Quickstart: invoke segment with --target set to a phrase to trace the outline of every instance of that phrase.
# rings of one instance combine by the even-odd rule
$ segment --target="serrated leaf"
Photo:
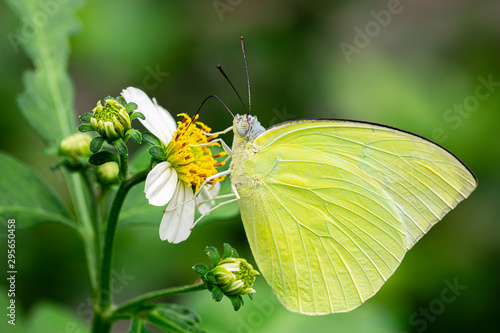
[[[90,151],[93,153],[97,153],[101,148],[104,143],[105,140],[101,137],[98,136],[98,137],[93,138],[90,144]]]
[[[36,171],[9,155],[0,152],[0,168],[2,175],[0,178],[0,220],[5,222],[9,219],[16,219],[16,228],[27,228],[43,222],[56,222],[75,227],[75,223],[70,216],[59,197],[45,181],[38,175]]]
[[[161,308],[156,308],[146,313],[146,320],[159,327],[167,332],[195,333],[202,333],[204,332],[197,327],[198,323],[193,323],[192,318],[189,316],[184,315],[176,311],[171,309]]]
[[[9,33],[8,37],[16,54],[22,47],[33,62],[34,70],[29,70],[24,73],[23,78],[24,91],[17,100],[22,114],[26,121],[45,142],[49,146],[57,145],[64,138],[72,134],[76,126],[75,119],[73,86],[67,71],[69,52],[68,37],[79,30],[79,25],[74,12],[83,4],[83,0],[61,2],[51,2],[57,9],[51,11],[50,16],[41,24],[30,25],[35,30],[28,34],[24,23],[20,27],[16,33]],[[32,22],[34,17],[38,17],[42,14],[46,15],[47,5],[45,1],[30,1],[8,0],[6,2],[19,18],[23,22]]]
[[[115,162],[119,163],[119,159],[117,155],[112,153],[108,151],[102,151],[92,155],[89,159],[89,163],[93,165],[101,165],[105,163],[114,161]]]
[[[138,317],[134,317],[131,322],[131,324],[128,333],[150,333],[150,332],[145,326],[145,321],[142,319]]]
[[[201,275],[205,275],[208,271],[209,270],[207,266],[203,264],[196,264],[193,266],[193,270],[197,273]]]
[[[81,121],[89,123],[93,115],[94,114],[90,112],[86,112],[88,113],[85,113],[79,117]]]
[[[136,142],[140,144],[142,141],[142,136],[140,132],[134,129],[131,129],[127,131],[127,134]]]
[[[160,141],[157,137],[152,134],[148,132],[144,132],[146,133],[142,133],[143,139],[143,140],[152,145],[161,146],[161,142]]]
[[[183,305],[170,303],[156,303],[157,308],[161,311],[174,311],[178,313],[178,314],[182,316],[184,321],[193,325],[197,325],[201,323],[201,317],[193,310],[189,307]]]
[[[212,293],[212,297],[216,302],[220,302],[223,298],[224,294],[222,290],[217,286],[213,286],[213,288],[211,292]]]
[[[212,267],[215,267],[219,261],[220,260],[220,256],[218,251],[217,248],[216,248],[212,246],[208,246],[205,248],[205,252],[211,261],[212,263]]]
[[[238,252],[232,247],[228,243],[224,243],[224,254],[223,259],[232,257],[233,258],[239,258]]]
[[[114,146],[121,155],[125,155],[128,154],[128,150],[126,145],[124,141],[121,139],[116,139],[113,143]]]
[[[79,124],[78,131],[83,133],[87,132],[94,131],[94,127],[93,129],[92,125],[88,124],[81,124],[80,126]]]

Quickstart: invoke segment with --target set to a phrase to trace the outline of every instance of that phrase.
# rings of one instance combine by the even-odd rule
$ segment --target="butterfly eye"
[[[250,124],[247,118],[245,116],[244,118],[242,117],[237,123],[236,127],[237,133],[241,136],[246,136],[250,128]]]

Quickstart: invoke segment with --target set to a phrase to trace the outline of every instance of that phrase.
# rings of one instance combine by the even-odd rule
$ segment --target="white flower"
[[[145,184],[145,195],[151,205],[160,206],[167,205],[160,226],[159,232],[161,240],[167,240],[172,243],[178,243],[188,238],[194,223],[195,205],[193,186],[197,188],[203,183],[206,178],[216,173],[214,166],[221,165],[215,162],[208,147],[191,147],[191,144],[207,143],[208,139],[204,133],[211,130],[202,124],[198,125],[193,122],[190,126],[191,118],[184,114],[184,121],[178,126],[169,112],[157,104],[155,99],[151,100],[142,90],[133,87],[129,87],[121,92],[127,103],[133,102],[138,105],[138,111],[145,115],[145,120],[139,119],[146,129],[158,138],[162,143],[166,156],[166,160],[159,163],[149,172]],[[201,214],[206,213],[214,204],[212,200],[218,193],[220,186],[217,182],[223,178],[213,180],[210,184],[215,184],[210,192],[203,186],[200,191],[200,198],[195,198],[199,204],[203,200],[207,200],[198,207]],[[196,149],[196,154],[192,153]]]

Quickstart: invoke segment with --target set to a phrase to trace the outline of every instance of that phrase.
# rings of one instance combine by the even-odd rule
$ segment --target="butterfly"
[[[477,185],[477,179],[469,168],[450,152],[433,142],[417,135],[391,127],[366,122],[328,119],[308,119],[285,122],[265,129],[254,115],[247,114],[234,116],[233,125],[234,138],[231,149],[223,144],[232,159],[229,169],[221,174],[230,175],[232,189],[238,203],[249,244],[260,271],[282,304],[290,311],[311,315],[319,315],[349,311],[359,306],[376,293],[398,267],[407,251],[457,204],[468,197]],[[245,58],[243,39],[242,48]]]

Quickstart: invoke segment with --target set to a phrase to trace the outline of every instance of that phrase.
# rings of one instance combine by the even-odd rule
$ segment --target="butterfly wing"
[[[418,136],[391,128],[365,123],[326,120],[284,123],[270,129],[255,139],[254,147],[258,152],[246,161],[244,167],[246,179],[237,188],[241,198],[239,204],[250,245],[261,272],[285,307],[292,311],[307,314],[324,314],[351,310],[373,296],[396,269],[408,249],[450,210],[473,191],[477,183],[472,173],[453,155],[439,146]]]

